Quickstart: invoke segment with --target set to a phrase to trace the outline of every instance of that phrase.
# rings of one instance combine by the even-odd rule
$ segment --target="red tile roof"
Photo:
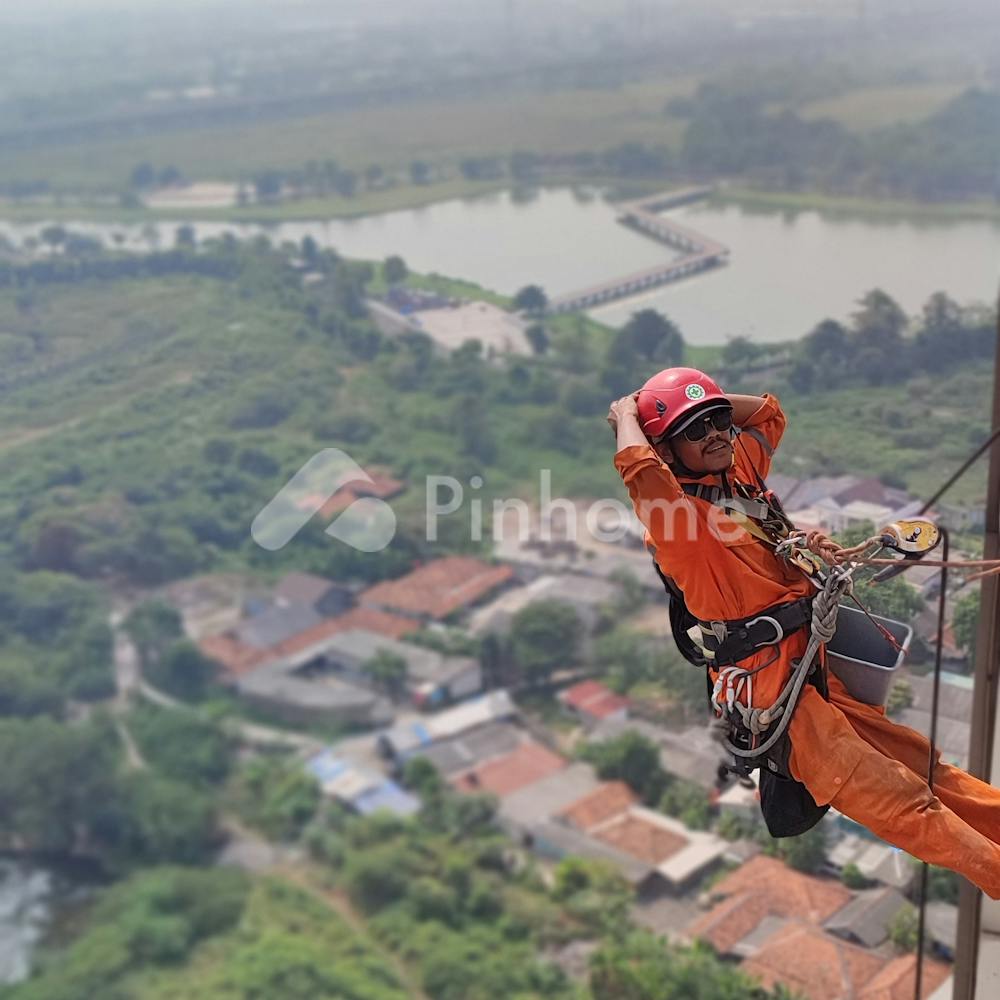
[[[912,954],[897,957],[890,961],[885,966],[858,995],[858,1000],[912,1000],[915,994],[916,974],[916,957]],[[951,968],[945,964],[925,958],[923,968],[921,998],[928,998],[951,974]]]
[[[596,719],[604,719],[628,707],[628,700],[614,693],[603,684],[595,680],[583,680],[560,693],[559,698],[567,707]]]
[[[686,931],[687,936],[702,938],[712,944],[719,953],[728,953],[738,942],[755,929],[766,916],[776,916],[819,925],[849,902],[853,896],[841,883],[830,879],[822,879],[795,871],[776,859],[759,854],[729,874],[713,887],[713,893],[727,898],[691,924]]]
[[[360,608],[356,607],[338,616],[326,619],[318,624],[279,643],[272,650],[273,654],[279,656],[288,656],[307,648],[337,633],[353,629],[360,629],[376,633],[394,639],[400,639],[405,635],[420,628],[419,623],[410,618],[395,615],[372,608]]]
[[[535,741],[526,741],[509,754],[490,760],[451,779],[454,787],[463,792],[487,792],[503,797],[563,769],[567,764],[566,760]]]
[[[416,616],[443,619],[458,610],[473,604],[512,578],[513,570],[507,565],[494,566],[470,557],[453,556],[434,560],[402,577],[377,584],[362,593],[358,601],[363,605],[376,606]]]
[[[420,622],[373,608],[359,608],[355,607],[341,615],[329,618],[268,648],[254,647],[241,642],[228,632],[200,640],[199,647],[203,653],[220,664],[228,678],[238,678],[264,662],[297,653],[337,633],[353,629],[364,629],[396,640],[420,628]]]
[[[625,813],[630,807],[638,802],[638,798],[628,785],[620,781],[604,782],[595,789],[563,810],[559,816],[572,825],[586,832],[614,817]]]
[[[685,837],[643,817],[630,813],[617,818],[593,833],[592,836],[650,865],[659,865],[686,847],[689,842]]]
[[[357,499],[364,497],[372,497],[387,499],[401,492],[405,484],[382,471],[373,469],[368,471],[372,482],[359,481],[344,485],[318,509],[320,517],[327,518],[344,509]],[[300,501],[300,509],[314,509],[321,498],[309,495]]]
[[[238,677],[248,672],[270,656],[267,650],[245,644],[227,633],[203,638],[197,644],[203,654],[221,665],[226,675],[233,678]]]
[[[862,989],[884,968],[887,960],[872,952],[829,935],[819,928],[800,923],[781,926],[763,942],[759,952],[743,962],[742,970],[756,978],[768,989],[772,989],[779,983],[786,985],[792,992],[809,1000],[857,1000]]]

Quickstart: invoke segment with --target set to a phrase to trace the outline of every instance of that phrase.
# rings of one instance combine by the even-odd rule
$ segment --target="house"
[[[726,842],[713,834],[690,830],[677,820],[640,806],[631,790],[621,782],[607,782],[588,795],[565,808],[555,819],[562,824],[578,830],[616,852],[639,862],[650,869],[638,887],[644,900],[665,892],[675,893],[684,889],[722,858],[728,846]]]
[[[418,706],[430,708],[455,701],[476,693],[482,689],[482,677],[479,661],[471,657],[446,655],[431,649],[392,639],[364,629],[339,630],[322,642],[321,652],[317,651],[330,669],[362,684],[368,681],[365,669],[366,663],[383,651],[399,658],[406,664],[406,685],[413,700]]]
[[[915,873],[907,854],[879,840],[873,840],[869,836],[858,833],[848,833],[827,850],[827,862],[832,870],[839,873],[849,864],[854,864],[866,879],[894,888],[904,893],[911,887]],[[855,824],[853,829],[859,829]]]
[[[423,755],[436,743],[468,733],[480,726],[513,719],[518,715],[517,709],[506,690],[497,690],[473,699],[453,708],[416,720],[412,720],[398,725],[378,736],[378,747],[381,754],[399,764],[414,756]]]
[[[288,573],[279,581],[272,594],[273,603],[283,608],[295,604],[310,607],[322,616],[332,617],[346,612],[354,603],[354,589],[311,573],[293,571]]]
[[[749,953],[742,964],[742,969],[769,990],[782,983],[796,995],[812,1000],[911,1000],[915,991],[915,955],[889,959],[833,937],[814,926],[787,921],[776,925],[764,923],[744,946]],[[927,961],[924,967],[923,996],[928,997],[948,976],[949,968],[937,962]]]
[[[386,698],[369,689],[330,678],[319,680],[305,679],[297,673],[294,666],[283,659],[257,667],[235,680],[235,688],[240,697],[249,704],[291,725],[312,725],[383,726],[391,722],[393,717],[392,705]]]
[[[958,919],[958,906],[942,901],[928,902],[925,912],[926,933],[932,944],[933,952],[945,961],[954,962],[957,941]]]
[[[447,778],[468,770],[486,761],[503,757],[517,748],[525,738],[524,729],[510,721],[500,720],[485,723],[451,737],[438,740],[420,749],[418,754],[432,763],[441,775]]]
[[[603,609],[609,606],[621,593],[621,587],[613,581],[576,573],[543,574],[526,585],[506,590],[487,604],[477,608],[469,615],[467,626],[472,635],[480,635],[491,632],[504,633],[509,630],[513,617],[524,608],[537,602],[554,600],[569,604],[577,614],[584,628],[589,631],[595,626]]]
[[[707,912],[696,919],[684,932],[688,940],[705,939],[722,955],[733,954],[737,945],[769,916],[819,926],[849,903],[853,895],[841,883],[797,872],[778,860],[764,855],[758,855],[720,880],[711,890],[711,898],[719,901]]]
[[[472,557],[448,556],[428,563],[399,578],[382,582],[362,592],[359,596],[359,604],[364,607],[372,607],[409,616],[422,621],[441,621],[462,610],[467,609],[513,579],[513,569],[506,565],[492,565]]]
[[[349,760],[336,756],[331,749],[325,749],[305,763],[306,772],[317,780],[324,795],[335,799],[360,815],[368,815],[381,810],[386,810],[400,816],[410,816],[419,811],[421,804],[418,799],[381,774],[364,770]]]
[[[548,821],[573,803],[586,797],[601,785],[590,764],[577,761],[549,775],[504,796],[500,801],[499,810],[500,822],[511,837],[524,844],[530,844],[532,829],[539,823]]]
[[[586,680],[573,685],[559,693],[558,699],[585,727],[611,718],[623,721],[627,719],[629,703],[627,699],[614,693],[603,684],[595,680]]]
[[[755,770],[750,776],[746,783],[731,776],[729,786],[720,793],[716,801],[717,806],[721,815],[731,814],[742,820],[755,820],[761,817],[759,787],[760,775],[759,770]]]
[[[295,501],[295,506],[300,510],[317,513],[319,517],[327,520],[359,499],[368,497],[386,500],[398,495],[403,489],[405,484],[389,475],[385,470],[373,468],[366,471],[367,478],[352,481],[342,484],[333,495],[326,497],[311,493],[298,497]]]
[[[502,798],[564,770],[568,763],[566,759],[533,740],[526,740],[505,755],[482,762],[450,778],[453,787],[462,792],[487,792]]]
[[[601,742],[616,738],[628,730],[638,731],[659,746],[661,766],[671,775],[697,784],[709,793],[716,788],[718,767],[724,758],[720,745],[712,736],[707,726],[695,725],[682,730],[669,729],[634,717],[624,719],[613,715],[592,726],[587,738],[589,742]]]
[[[884,887],[859,892],[847,905],[825,921],[824,928],[827,932],[846,941],[871,949],[878,947],[888,939],[890,925],[897,914],[909,905],[905,897],[897,890],[891,887]]]
[[[321,618],[306,605],[297,604],[289,606],[271,605],[252,619],[218,634],[202,638],[198,644],[204,654],[219,663],[226,678],[232,680],[263,664],[285,657],[293,657],[308,651],[314,656],[321,655],[326,641],[335,634],[352,629],[362,629],[396,639],[421,628],[417,621],[371,608],[353,608],[332,618]],[[248,627],[250,622],[258,623],[252,629]]]

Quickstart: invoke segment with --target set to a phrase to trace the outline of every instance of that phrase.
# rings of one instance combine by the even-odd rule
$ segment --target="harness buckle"
[[[776,633],[775,638],[755,644],[755,646],[774,645],[782,641],[785,635],[784,631],[780,623],[774,617],[767,615],[760,615],[745,623],[745,628],[748,630],[758,622],[766,622],[770,624],[774,627]]]

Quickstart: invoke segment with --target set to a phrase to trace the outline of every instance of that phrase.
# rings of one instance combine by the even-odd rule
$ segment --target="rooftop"
[[[592,835],[616,848],[653,866],[658,866],[687,846],[688,842],[686,837],[659,824],[636,812],[628,812],[591,831]]]
[[[297,571],[293,571],[286,574],[279,582],[275,588],[273,595],[278,602],[299,603],[314,605],[335,584],[330,580],[313,574]]]
[[[428,563],[399,578],[379,583],[363,592],[358,599],[361,604],[380,607],[419,617],[442,619],[478,601],[513,577],[512,567],[504,565],[492,565],[471,557],[449,556]]]
[[[629,807],[638,802],[638,798],[628,785],[620,781],[614,781],[603,783],[586,795],[570,804],[559,813],[560,818],[571,825],[586,832],[614,817],[624,813]]]
[[[360,629],[391,639],[398,639],[420,628],[419,624],[412,619],[396,615],[373,608],[360,608],[356,607],[338,616],[326,619],[278,644],[273,651],[278,656],[290,656],[319,645],[332,636],[354,629]]]
[[[867,948],[875,948],[888,939],[888,928],[894,916],[908,904],[905,898],[896,888],[884,887],[860,892],[845,906],[825,922],[824,927],[829,933]]]
[[[443,775],[448,776],[469,769],[478,764],[510,753],[523,741],[524,733],[518,726],[506,721],[490,722],[451,738],[438,741],[420,751]]]
[[[532,740],[523,743],[507,755],[485,762],[453,778],[452,783],[458,790],[466,792],[489,792],[499,797],[503,797],[564,769],[567,763],[565,759]]]
[[[602,719],[619,713],[630,705],[627,699],[613,692],[603,684],[595,680],[584,680],[559,693],[559,700],[568,707],[593,718]]]
[[[708,939],[720,953],[728,953],[767,916],[777,916],[818,925],[844,907],[852,898],[851,894],[840,882],[803,874],[766,855],[758,855],[725,877],[713,887],[713,895],[723,897],[722,901],[696,920],[687,930],[688,937]]]
[[[502,818],[523,827],[552,817],[569,805],[590,793],[596,786],[598,781],[590,765],[578,761],[534,783],[506,796],[500,804],[500,813]]]
[[[742,962],[743,971],[759,979],[768,990],[781,983],[808,1000],[855,1000],[885,965],[885,959],[866,950],[823,933],[819,928],[800,923],[786,923],[773,931],[760,945],[756,953]]]
[[[321,518],[330,519],[335,514],[351,505],[356,500],[363,497],[375,497],[381,499],[387,499],[401,492],[405,484],[393,477],[383,470],[374,469],[367,470],[368,480],[360,479],[343,484],[333,495],[324,499],[323,495],[308,493],[297,499],[296,505],[300,510],[317,511]]]

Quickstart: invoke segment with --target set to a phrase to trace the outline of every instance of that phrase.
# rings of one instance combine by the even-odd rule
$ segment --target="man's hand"
[[[621,421],[627,417],[633,417],[638,419],[637,399],[638,393],[632,393],[613,402],[610,406],[607,420],[612,429],[617,433]]]

